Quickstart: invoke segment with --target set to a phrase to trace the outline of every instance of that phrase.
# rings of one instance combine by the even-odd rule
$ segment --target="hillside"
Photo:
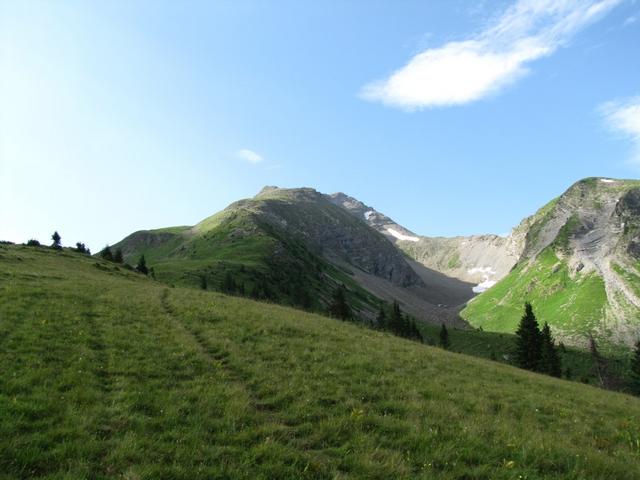
[[[213,289],[233,292],[237,290],[255,298],[267,299],[316,311],[325,311],[335,287],[345,283],[352,304],[362,317],[374,319],[381,300],[388,302],[397,299],[406,311],[418,318],[434,322],[456,322],[458,310],[441,307],[461,305],[472,296],[471,285],[429,270],[408,258],[381,234],[333,203],[330,198],[310,188],[288,189],[267,186],[253,198],[239,201],[194,226],[135,232],[114,246],[122,249],[126,260],[134,264],[143,253],[158,279],[174,284],[198,286],[204,281]],[[229,287],[230,278],[234,288]]]
[[[347,323],[283,307],[187,288],[172,288],[109,263],[66,251],[0,245],[0,478],[411,478],[474,479],[553,478],[599,478],[634,479],[640,476],[640,403],[637,398],[541,376],[496,363],[447,352]]]
[[[640,228],[640,181],[590,178],[576,183],[563,194],[539,210],[535,215],[524,220],[514,231],[524,239],[519,260],[510,273],[496,285],[470,302],[461,314],[470,324],[494,331],[513,332],[516,328],[523,301],[531,301],[540,319],[549,323],[557,336],[573,344],[584,345],[590,335],[609,345],[633,344],[640,336]]]

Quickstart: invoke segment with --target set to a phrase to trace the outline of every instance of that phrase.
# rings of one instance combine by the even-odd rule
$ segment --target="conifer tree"
[[[521,319],[519,326],[516,332],[516,349],[515,353],[517,364],[522,368],[534,371],[538,369],[541,351],[541,333],[531,305],[528,301],[525,305],[525,313]]]
[[[147,275],[149,272],[148,268],[146,264],[146,260],[144,254],[142,254],[136,266],[136,270],[141,273],[145,275]]]
[[[110,245],[106,245],[104,249],[99,253],[99,256],[105,260],[109,261],[113,261],[114,258],[111,250],[109,246]]]
[[[630,372],[631,386],[632,390],[636,395],[640,395],[640,340],[638,340],[635,345],[635,350],[632,358]]]
[[[117,248],[113,257],[113,261],[120,264],[124,263],[123,253],[121,248]]]
[[[340,285],[335,289],[331,303],[329,306],[329,313],[332,317],[337,318],[344,320],[348,320],[352,318],[352,312],[350,307],[347,302],[346,297],[346,289],[344,285]]]
[[[51,238],[53,240],[52,247],[53,248],[58,250],[62,248],[61,245],[61,238],[58,232],[56,231],[55,230]]]
[[[76,244],[76,251],[80,253],[88,254],[89,252],[84,243],[78,242]]]
[[[378,328],[383,329],[387,328],[387,321],[385,309],[383,305],[381,304],[379,308],[379,310],[376,321],[377,323]]]
[[[439,344],[442,348],[447,349],[448,349],[450,345],[449,336],[448,332],[443,322],[440,332],[439,337]]]
[[[207,282],[206,276],[202,275],[200,278],[200,288],[203,290],[207,290],[208,287]]]
[[[389,323],[390,330],[397,335],[401,335],[402,329],[402,322],[403,324],[402,313],[399,303],[395,299],[392,306],[391,317]]]
[[[557,377],[560,377],[562,372],[561,365],[561,361],[552,336],[549,325],[546,321],[541,332],[541,350],[539,367],[539,371],[546,374]]]

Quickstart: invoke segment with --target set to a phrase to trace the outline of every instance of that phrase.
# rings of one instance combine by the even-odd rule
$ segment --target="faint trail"
[[[246,397],[249,404],[258,414],[265,415],[268,420],[276,423],[283,428],[291,428],[274,415],[266,413],[270,412],[274,412],[278,409],[272,407],[267,403],[260,396],[246,381],[247,374],[240,369],[232,365],[229,361],[230,353],[222,348],[214,345],[204,337],[202,333],[187,326],[179,317],[169,299],[170,291],[166,289],[160,294],[160,301],[163,308],[173,327],[181,332],[185,337],[190,338],[197,347],[198,351],[212,364],[221,369],[225,377],[239,387]]]

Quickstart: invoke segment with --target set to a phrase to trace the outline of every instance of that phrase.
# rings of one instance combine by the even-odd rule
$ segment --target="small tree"
[[[608,385],[607,370],[606,362],[600,354],[595,339],[590,334],[589,339],[589,343],[590,351],[592,359],[592,371],[598,379],[599,386],[606,389]]]
[[[534,371],[538,369],[540,359],[541,347],[541,333],[531,305],[528,301],[525,305],[525,313],[521,319],[520,323],[516,332],[516,349],[515,353],[517,365],[522,368]]]
[[[78,242],[76,244],[76,251],[80,253],[87,254],[89,254],[89,250],[86,247],[84,243]]]
[[[114,259],[113,254],[109,246],[107,244],[103,250],[99,252],[99,256],[103,259],[109,261],[113,261]]]
[[[329,314],[333,317],[338,318],[343,320],[347,320],[352,318],[352,312],[350,307],[347,302],[346,297],[346,289],[344,285],[340,285],[334,292],[332,300],[329,306]]]
[[[117,248],[113,257],[113,261],[120,264],[124,263],[123,253],[121,248]]]
[[[548,323],[545,323],[541,332],[541,351],[539,369],[542,373],[557,377],[560,377],[562,372],[560,357],[556,348],[554,342]]]
[[[640,340],[638,340],[635,345],[635,350],[631,361],[630,370],[630,374],[631,386],[632,390],[636,395],[640,395]]]
[[[203,290],[207,290],[208,286],[207,284],[207,280],[205,275],[201,275],[203,276],[200,276],[200,288]]]
[[[444,326],[444,322],[441,326],[439,337],[439,344],[442,348],[447,349],[450,347],[449,335],[445,325]]]
[[[56,230],[51,237],[52,241],[53,239],[52,248],[60,250],[62,248],[61,245],[61,238],[58,232]]]
[[[403,317],[401,309],[399,304],[395,299],[392,306],[391,317],[389,323],[389,327],[392,332],[397,335],[401,335],[403,327]]]
[[[381,304],[379,308],[378,314],[376,319],[376,323],[379,329],[384,329],[387,327],[387,317],[385,309],[383,304]]]
[[[141,256],[136,266],[136,270],[140,273],[147,275],[149,272],[148,268],[146,264],[146,260],[144,255],[141,255]]]
[[[39,246],[41,245],[39,241],[35,239],[31,239],[27,241],[26,245],[29,246]]]

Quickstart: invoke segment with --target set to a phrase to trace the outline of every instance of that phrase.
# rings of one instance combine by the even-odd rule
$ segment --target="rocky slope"
[[[343,193],[330,194],[330,200],[383,234],[413,259],[428,269],[444,274],[445,276],[476,284],[473,290],[477,293],[485,290],[507,274],[517,261],[522,251],[522,236],[515,231],[508,238],[495,235],[482,235],[451,237],[453,238],[421,236],[398,224],[390,218],[358,200]]]

